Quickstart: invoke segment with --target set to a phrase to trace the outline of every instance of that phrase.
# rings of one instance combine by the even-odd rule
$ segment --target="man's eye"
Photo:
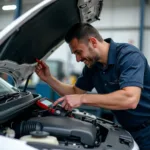
[[[77,52],[78,55],[82,54],[80,53],[82,52]]]

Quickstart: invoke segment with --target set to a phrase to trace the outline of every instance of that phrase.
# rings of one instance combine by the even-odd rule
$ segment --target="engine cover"
[[[43,127],[43,131],[46,131],[50,133],[50,135],[60,136],[65,137],[75,137],[80,138],[81,141],[80,142],[87,145],[91,146],[95,146],[94,145],[96,138],[96,132],[97,134],[96,128],[93,124],[86,122],[84,122],[80,120],[72,118],[64,117],[53,116],[50,116],[46,117],[40,117],[32,118],[28,121],[33,121],[41,123]]]

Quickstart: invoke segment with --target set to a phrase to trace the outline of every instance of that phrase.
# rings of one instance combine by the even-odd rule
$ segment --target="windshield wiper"
[[[21,94],[19,92],[15,92],[17,93],[5,94],[0,96],[0,100],[4,100],[5,99],[6,100],[10,98],[14,98],[19,96]]]

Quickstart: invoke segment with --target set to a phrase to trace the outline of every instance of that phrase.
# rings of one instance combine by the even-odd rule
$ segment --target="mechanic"
[[[127,130],[131,133],[135,140],[138,144],[141,150],[150,150],[150,69],[146,59],[142,53],[138,49],[132,45],[125,43],[117,43],[109,38],[104,40],[99,33],[94,27],[89,24],[83,23],[77,23],[70,29],[66,35],[65,40],[69,45],[73,55],[75,54],[77,62],[84,62],[85,66],[81,75],[78,79],[75,85],[68,85],[61,82],[52,76],[47,65],[43,61],[44,68],[39,63],[36,67],[36,72],[40,79],[44,81],[48,84],[58,93],[63,97],[60,98],[53,104],[56,105],[61,102],[63,107],[67,110],[71,110],[82,105],[83,104],[109,109],[114,113],[119,123]],[[97,90],[98,94],[86,94],[87,91],[91,91],[94,87]]]

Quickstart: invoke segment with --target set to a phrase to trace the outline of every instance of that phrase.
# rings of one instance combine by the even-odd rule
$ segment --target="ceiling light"
[[[3,7],[2,5],[2,10],[6,11],[13,10],[14,10],[18,7],[15,5],[4,5]]]

